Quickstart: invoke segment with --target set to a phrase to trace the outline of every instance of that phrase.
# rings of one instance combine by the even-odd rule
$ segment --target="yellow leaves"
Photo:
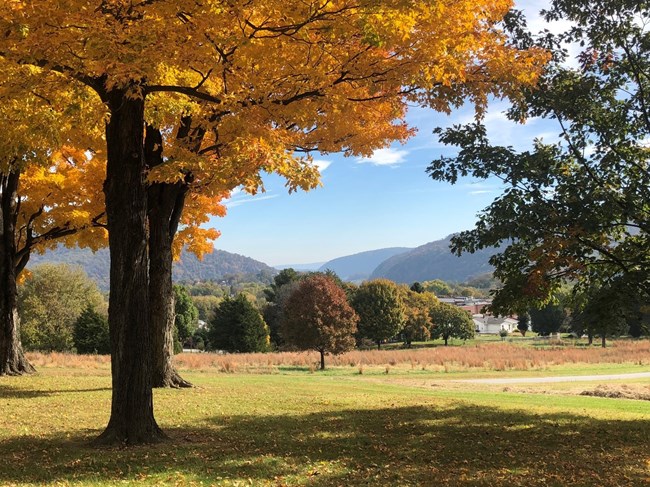
[[[93,227],[93,220],[104,223],[106,218],[99,218],[104,212],[104,203],[102,187],[104,176],[104,161],[99,157],[88,159],[82,151],[64,148],[52,155],[50,165],[46,167],[31,165],[26,168],[21,176],[19,190],[21,200],[18,224],[17,245],[23,247],[29,226],[34,237],[46,235],[54,229],[73,229],[79,232],[67,236],[63,241],[66,245],[77,244],[95,250],[105,245],[107,240],[106,229]],[[46,239],[39,244],[35,250],[40,251],[57,243]]]

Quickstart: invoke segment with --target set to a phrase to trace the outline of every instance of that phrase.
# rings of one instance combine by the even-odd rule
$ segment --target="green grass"
[[[355,374],[355,368],[339,368],[324,374],[295,369],[273,375],[184,373],[197,387],[190,390],[155,390],[156,417],[170,438],[166,443],[146,447],[97,449],[88,445],[107,422],[110,405],[109,371],[44,368],[34,377],[0,378],[0,485],[123,485],[127,483],[186,485],[369,485],[557,486],[574,485],[594,486],[645,485],[650,479],[650,401],[595,398],[568,394],[516,393],[500,387],[482,387],[445,381],[447,374],[422,371],[417,375],[399,367],[386,374]],[[601,373],[611,373],[614,367],[600,366]],[[502,376],[524,375],[500,372]]]

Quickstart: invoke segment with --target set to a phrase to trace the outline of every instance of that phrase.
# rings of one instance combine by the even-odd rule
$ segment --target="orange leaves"
[[[104,218],[98,218],[104,213],[104,202],[102,188],[104,177],[104,162],[99,156],[89,160],[82,151],[64,148],[52,155],[50,167],[32,165],[26,168],[20,179],[19,194],[21,198],[18,226],[17,243],[19,248],[25,246],[28,230],[36,237],[47,235],[56,229],[72,229],[80,231],[78,235],[66,235],[63,241],[66,245],[77,244],[95,249],[105,246],[107,235],[105,228],[93,227],[93,219],[103,223]],[[56,244],[54,240],[37,238],[37,250],[41,251]]]

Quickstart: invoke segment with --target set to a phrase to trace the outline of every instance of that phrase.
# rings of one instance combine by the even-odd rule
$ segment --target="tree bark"
[[[448,339],[449,337],[447,336],[442,337],[444,338],[444,345],[447,346],[448,346]]]
[[[6,174],[0,174],[0,336],[0,375],[20,375],[36,371],[25,357],[20,340],[20,326],[17,308],[17,274],[16,257],[17,253],[15,232],[18,212],[18,203],[17,194],[20,175],[18,171],[9,170]]]
[[[132,98],[125,89],[114,89],[103,96],[110,112],[110,119],[106,127],[107,153],[107,174],[104,188],[109,232],[110,264],[110,284],[109,323],[111,344],[112,396],[110,420],[105,430],[95,441],[99,444],[139,444],[159,441],[165,437],[154,419],[151,377],[151,334],[149,326],[147,230],[147,200],[143,146],[144,116],[144,99]]]
[[[606,348],[606,335],[604,332],[601,337],[601,344],[602,348]]]
[[[152,337],[152,387],[192,387],[192,384],[182,378],[173,365],[173,354],[175,317],[172,272],[173,255],[172,246],[182,209],[187,188],[184,184],[154,183],[148,187],[149,246],[149,296]],[[145,155],[148,167],[154,167],[162,163],[162,136],[160,131],[147,125],[145,144]]]
[[[320,370],[325,370],[325,351],[323,350],[319,350],[320,354]]]

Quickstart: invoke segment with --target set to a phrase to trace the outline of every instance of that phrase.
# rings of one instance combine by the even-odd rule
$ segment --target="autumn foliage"
[[[325,368],[324,354],[338,354],[351,350],[355,344],[354,335],[359,317],[348,303],[345,293],[330,276],[314,275],[300,281],[297,287],[289,297],[284,306],[281,328],[283,337],[287,343],[301,349],[313,349],[320,353],[320,364],[321,370]]]

